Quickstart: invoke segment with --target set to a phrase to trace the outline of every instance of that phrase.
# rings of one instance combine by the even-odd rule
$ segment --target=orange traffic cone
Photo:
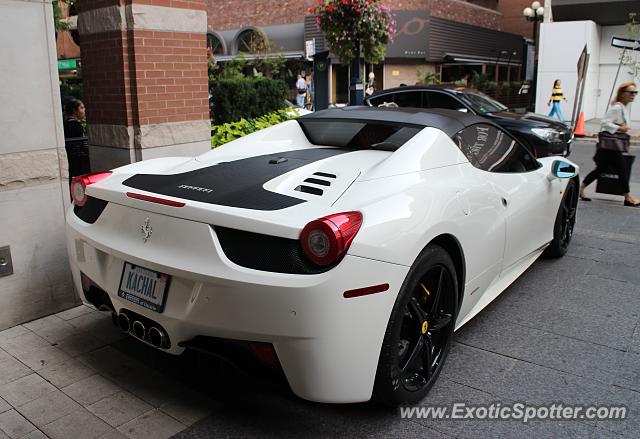
[[[578,118],[575,129],[574,134],[575,137],[585,137],[586,133],[585,132],[585,126],[584,113],[581,111]]]

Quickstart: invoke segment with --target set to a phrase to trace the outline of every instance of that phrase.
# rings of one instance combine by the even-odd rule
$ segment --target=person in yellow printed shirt
[[[556,79],[553,86],[552,93],[551,97],[548,102],[548,106],[553,103],[552,109],[549,114],[549,117],[557,116],[560,122],[564,122],[564,118],[560,106],[561,101],[563,100],[567,103],[567,99],[564,96],[561,86],[561,81],[558,79]]]

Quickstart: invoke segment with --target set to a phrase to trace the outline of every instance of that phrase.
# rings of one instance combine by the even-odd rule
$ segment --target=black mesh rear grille
[[[320,267],[308,261],[298,240],[271,236],[216,226],[213,226],[225,254],[230,260],[236,264],[244,267],[263,271],[292,274],[316,274],[325,272],[333,268],[336,264]]]
[[[76,216],[85,222],[91,224],[95,223],[105,208],[108,203],[107,201],[101,200],[93,197],[89,197],[83,207],[78,206],[74,206],[74,212]]]
[[[88,282],[88,289],[85,289],[85,285],[82,286],[84,295],[86,300],[100,310],[110,310],[115,313],[115,309],[107,293],[94,282],[88,278],[86,278]],[[85,276],[82,272],[81,276]]]

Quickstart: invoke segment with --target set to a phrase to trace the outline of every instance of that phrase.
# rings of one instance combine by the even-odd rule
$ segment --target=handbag
[[[597,178],[596,189],[596,193],[601,193],[615,195],[623,195],[622,185],[620,181],[619,176],[614,168],[607,167],[603,173]],[[630,171],[636,156],[631,155],[623,155],[626,163]]]
[[[625,133],[621,133],[617,132],[612,134],[606,131],[601,131],[598,135],[598,147],[602,149],[624,152],[628,152],[630,144],[630,136]]]

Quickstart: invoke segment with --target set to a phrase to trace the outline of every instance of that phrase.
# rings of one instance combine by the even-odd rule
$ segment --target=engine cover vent
[[[329,178],[335,179],[337,176],[334,174],[327,173],[323,172],[315,172],[313,175]]]
[[[319,188],[314,187],[305,185],[298,185],[294,190],[298,191],[315,195],[322,196],[323,194],[323,190]]]
[[[323,186],[329,186],[332,184],[329,181],[315,178],[307,178],[303,181],[305,182]]]

